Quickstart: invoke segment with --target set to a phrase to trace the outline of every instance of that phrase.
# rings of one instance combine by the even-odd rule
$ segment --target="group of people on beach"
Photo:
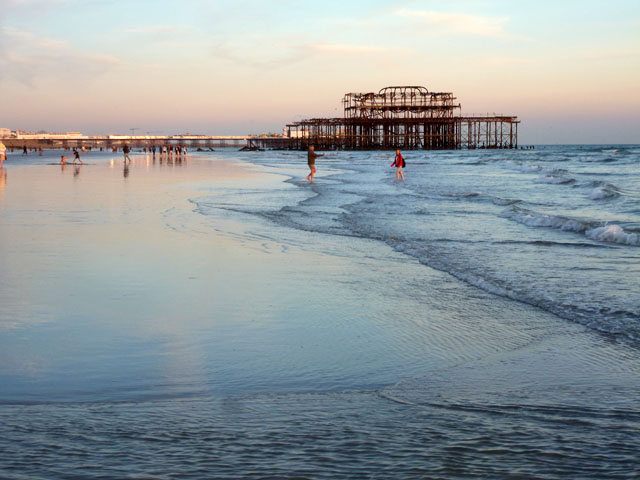
[[[316,172],[315,163],[316,158],[326,155],[324,153],[320,154],[316,153],[313,145],[308,148],[308,165],[310,169],[310,174],[306,177],[309,182],[314,183],[314,176]],[[390,166],[396,168],[396,176],[397,180],[404,179],[404,174],[403,170],[406,165],[406,163],[400,151],[401,150],[396,150],[396,154],[393,162]]]
[[[174,154],[178,156],[187,155],[187,147],[182,145],[161,145],[159,146],[153,145],[142,147],[141,151],[145,153],[149,152],[154,155],[158,153],[162,155],[165,154],[172,155]],[[117,146],[111,147],[113,153],[118,152],[120,148],[123,153],[126,160],[130,160],[129,155],[133,150],[128,144],[125,144],[121,147]],[[102,151],[102,147],[100,150]]]

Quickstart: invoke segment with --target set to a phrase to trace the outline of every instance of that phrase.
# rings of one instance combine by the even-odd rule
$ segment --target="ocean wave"
[[[509,169],[519,171],[525,173],[540,173],[544,168],[536,164],[526,164],[516,161],[508,160],[504,162],[505,167]]]
[[[560,175],[555,175],[551,174],[543,177],[539,177],[538,179],[534,180],[535,183],[546,184],[566,184],[571,183],[575,181],[573,178]]]
[[[640,234],[626,232],[621,226],[614,224],[603,226],[590,229],[584,233],[587,237],[597,241],[635,246],[640,246]]]
[[[465,192],[461,193],[444,193],[443,195],[447,197],[458,198],[473,198],[477,197],[481,195],[481,193],[473,192]]]
[[[441,194],[441,196],[449,198],[481,202],[489,202],[498,206],[508,206],[523,202],[519,199],[497,197],[480,192],[446,192]]]
[[[507,206],[522,202],[518,199],[513,199],[496,197],[492,197],[491,200],[492,203],[498,206]]]
[[[587,248],[591,249],[596,248],[614,248],[609,246],[582,242],[562,242],[546,240],[504,240],[502,241],[494,241],[493,244],[498,245],[530,245],[548,247],[573,248],[578,248],[580,249]]]
[[[616,224],[604,224],[600,222],[579,219],[558,215],[546,214],[534,212],[524,209],[515,207],[511,207],[503,211],[499,216],[532,227],[541,227],[552,228],[564,231],[583,234],[592,240],[602,242],[633,246],[640,246],[640,234],[635,232],[629,232],[624,230],[624,228]]]
[[[567,176],[568,171],[566,169],[558,168],[550,168],[535,164],[529,164],[518,161],[508,160],[504,162],[504,166],[508,169],[530,174],[541,174],[550,177],[554,177],[570,179],[571,182],[573,179]],[[567,182],[539,182],[542,183],[569,183]]]
[[[604,186],[600,186],[593,189],[589,192],[589,198],[593,200],[599,200],[613,198],[619,196],[619,195],[615,190],[608,188]]]
[[[593,181],[585,185],[581,185],[582,187],[586,187],[590,189],[588,195],[589,198],[593,200],[599,200],[612,198],[620,196],[620,189],[614,185],[608,182],[602,181]]]
[[[565,231],[569,231],[577,233],[582,233],[596,226],[596,224],[589,222],[568,217],[556,215],[544,214],[530,211],[522,208],[513,207],[505,210],[501,213],[501,217],[506,218],[531,227],[542,227],[553,228]]]

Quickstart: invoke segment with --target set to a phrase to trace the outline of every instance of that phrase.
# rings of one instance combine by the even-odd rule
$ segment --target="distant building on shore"
[[[14,138],[25,139],[35,139],[33,140],[41,139],[48,140],[46,139],[55,140],[78,139],[84,139],[89,138],[80,132],[53,133],[33,133],[21,132]]]
[[[50,132],[37,132],[37,133],[19,130],[11,130],[7,128],[0,128],[0,138],[5,138],[29,140],[62,140],[83,139],[87,139],[88,137],[80,132],[68,132],[64,133]]]

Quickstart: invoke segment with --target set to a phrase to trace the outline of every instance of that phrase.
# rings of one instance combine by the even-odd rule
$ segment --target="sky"
[[[365,0],[261,0],[0,0],[0,128],[58,132],[79,131],[88,135],[201,133],[214,135],[280,132],[286,124],[303,118],[340,117],[343,113],[341,100],[347,92],[376,92],[386,86],[419,85],[436,92],[453,92],[462,106],[462,114],[499,114],[519,116],[519,144],[588,143],[640,143],[640,0]]]

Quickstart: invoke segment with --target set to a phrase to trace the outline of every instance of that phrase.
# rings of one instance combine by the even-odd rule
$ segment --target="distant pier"
[[[181,146],[193,149],[201,148],[232,147],[241,148],[249,146],[250,138],[262,138],[258,136],[220,136],[186,135],[157,136],[141,135],[124,135],[90,136],[79,135],[75,136],[50,134],[34,134],[32,135],[20,135],[16,137],[4,137],[0,139],[9,149],[21,149],[25,147],[29,149],[66,149],[73,148],[96,149],[120,149],[126,144],[132,148],[136,148],[168,146]]]
[[[377,93],[346,93],[343,99],[344,113],[343,118],[315,118],[303,120],[287,125],[283,138],[251,138],[248,146],[256,148],[276,148],[305,149],[312,145],[321,150],[362,150],[423,149],[428,150],[451,149],[509,149],[518,148],[518,121],[516,116],[491,114],[462,116],[459,112],[461,106],[451,92],[431,92],[420,86],[395,86],[383,88]]]

